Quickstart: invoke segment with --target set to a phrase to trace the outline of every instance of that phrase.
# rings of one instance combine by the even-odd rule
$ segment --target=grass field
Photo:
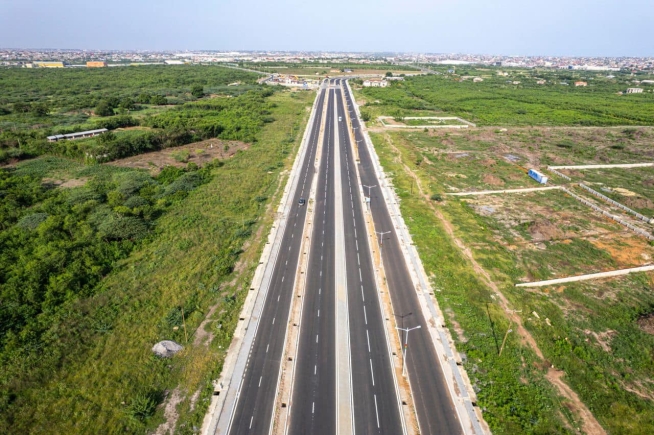
[[[298,145],[314,94],[284,92],[273,95],[275,121],[266,125],[250,149],[237,153],[214,171],[212,179],[161,218],[150,240],[116,265],[115,270],[104,279],[92,297],[74,300],[62,309],[58,321],[49,328],[41,351],[28,369],[20,360],[3,367],[5,380],[11,379],[13,399],[3,404],[0,433],[97,433],[100,427],[107,433],[142,433],[152,430],[167,419],[177,433],[194,433],[205,413],[212,390],[211,380],[217,378],[264,241],[272,221],[272,204],[278,201],[282,186]],[[155,358],[149,349],[160,339],[173,339],[186,346],[182,352],[169,360]],[[61,179],[80,176],[79,164],[71,164],[43,174]],[[95,170],[116,171],[125,169],[94,165]],[[164,418],[164,404],[172,400],[177,401],[171,408]],[[292,147],[288,144],[289,131],[293,136]]]

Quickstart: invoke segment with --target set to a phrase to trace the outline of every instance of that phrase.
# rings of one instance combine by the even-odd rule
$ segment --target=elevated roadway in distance
[[[441,364],[430,336],[402,250],[398,236],[385,201],[378,188],[372,188],[370,207],[376,231],[391,231],[383,240],[383,261],[397,324],[404,328],[422,327],[410,333],[406,360],[408,376],[412,391],[421,433],[451,435],[463,434],[462,427],[443,374]],[[360,159],[359,171],[362,185],[380,185],[374,170],[371,158],[366,146],[359,146],[358,150]],[[360,122],[354,110],[350,109],[356,140],[363,144],[365,140],[361,128]],[[345,86],[346,98],[350,105],[352,100],[349,91]]]

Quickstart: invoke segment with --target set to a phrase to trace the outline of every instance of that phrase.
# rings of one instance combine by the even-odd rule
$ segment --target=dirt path
[[[471,251],[462,240],[456,237],[453,226],[433,204],[429,197],[425,192],[419,178],[408,165],[401,161],[401,153],[393,143],[389,135],[385,133],[385,138],[388,144],[397,156],[395,160],[402,165],[406,173],[415,180],[418,191],[434,214],[442,223],[448,235],[472,266],[474,270],[486,285],[497,295],[500,305],[509,319],[516,325],[515,329],[520,337],[522,343],[530,347],[541,360],[545,360],[544,356],[532,335],[525,329],[520,316],[512,309],[506,296],[501,292],[488,273],[475,259]],[[565,374],[550,367],[546,377],[558,391],[560,395],[568,399],[573,410],[580,418],[582,422],[581,426],[584,432],[589,435],[605,435],[606,433],[590,411],[571,388],[560,378]]]
[[[184,400],[184,394],[183,396],[178,387],[171,394],[169,399],[166,403],[164,411],[164,418],[167,420],[156,428],[155,435],[165,435],[173,433],[179,415],[177,411],[177,405]]]

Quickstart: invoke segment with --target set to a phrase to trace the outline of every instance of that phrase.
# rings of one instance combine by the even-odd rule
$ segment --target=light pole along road
[[[441,434],[454,435],[464,433],[441,367],[441,362],[438,357],[429,333],[415,334],[411,353],[406,355],[406,369],[412,392],[421,434]],[[408,329],[419,326],[428,328],[422,312],[396,230],[386,239],[383,262],[394,312],[414,312],[404,327]],[[360,161],[359,170],[362,185],[381,184],[377,177],[367,145],[358,148]],[[393,228],[394,224],[384,199],[379,196],[379,200],[371,201],[370,210],[376,228]],[[357,114],[353,111],[352,123],[356,129],[355,140],[365,140]],[[352,105],[350,92],[345,85],[345,93],[348,104]]]

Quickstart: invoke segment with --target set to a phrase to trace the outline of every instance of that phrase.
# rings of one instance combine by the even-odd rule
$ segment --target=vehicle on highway
[[[340,121],[342,121],[342,117],[340,115],[338,119]]]
[[[300,206],[304,206],[306,203],[306,202],[305,198],[300,198],[299,200],[299,204]]]

